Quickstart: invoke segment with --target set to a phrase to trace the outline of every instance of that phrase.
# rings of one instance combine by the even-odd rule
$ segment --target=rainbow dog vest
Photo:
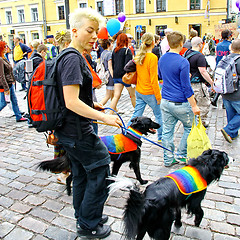
[[[182,194],[187,195],[197,192],[201,191],[207,188],[207,183],[205,179],[204,179],[196,168],[191,166],[186,166],[164,177],[166,177],[171,178],[176,184],[178,188]]]
[[[107,147],[110,154],[119,154],[123,153],[137,150],[137,144],[132,140],[122,134],[116,134],[118,135],[106,136],[100,137],[101,139]],[[136,130],[130,127],[128,127],[127,132],[131,135],[138,139],[141,139],[142,134]]]

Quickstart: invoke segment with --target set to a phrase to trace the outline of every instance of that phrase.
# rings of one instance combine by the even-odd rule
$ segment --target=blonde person
[[[68,47],[71,42],[71,35],[70,31],[67,30],[57,31],[56,34],[55,39],[59,47],[59,51],[61,52],[63,50]],[[66,153],[61,145],[57,145],[55,146],[54,147],[54,158],[56,158],[62,156]],[[66,184],[66,179],[69,175],[69,174],[68,170],[67,172],[62,172],[57,179],[58,183],[62,184]]]
[[[134,59],[136,64],[137,77],[136,92],[136,104],[133,115],[132,114],[131,120],[135,117],[142,116],[146,106],[147,105],[151,107],[156,120],[161,126],[162,124],[161,112],[160,108],[161,96],[158,80],[158,59],[156,55],[152,51],[155,45],[154,36],[152,33],[145,33],[142,37],[142,43],[140,49],[138,53]],[[158,140],[160,143],[162,136],[162,126],[157,130],[158,132]],[[129,126],[132,120],[128,124]]]
[[[108,71],[109,71],[110,75],[109,76],[108,82],[106,85],[106,94],[104,98],[102,99],[100,103],[103,105],[105,105],[108,101],[108,100],[113,98],[114,90],[113,72],[112,65],[112,57],[113,41],[109,39],[103,39],[101,43],[101,45],[104,50],[101,55],[101,61],[103,62],[105,70]]]
[[[68,48],[74,51],[66,54],[60,59],[57,69],[57,84],[60,96],[63,101],[66,108],[66,116],[63,125],[55,131],[58,141],[64,148],[71,162],[71,168],[73,179],[73,204],[75,212],[75,217],[77,221],[77,235],[81,238],[91,239],[94,238],[105,238],[110,234],[111,230],[110,226],[104,224],[108,218],[103,212],[104,204],[108,196],[108,182],[107,178],[110,173],[109,165],[110,163],[110,156],[106,147],[99,137],[94,132],[91,119],[99,120],[117,127],[122,124],[118,116],[108,115],[100,111],[93,109],[101,107],[98,103],[94,103],[92,97],[92,76],[86,61],[82,55],[84,50],[90,51],[97,39],[97,34],[100,27],[100,23],[104,23],[104,18],[97,12],[94,9],[88,8],[83,9],[76,9],[71,13],[69,18],[72,40]]]
[[[131,85],[127,84],[125,84],[122,80],[123,75],[125,74],[124,67],[132,58],[132,54],[130,49],[128,47],[128,38],[126,34],[122,33],[117,37],[117,45],[112,54],[113,79],[114,81],[114,95],[110,105],[110,109],[111,108],[115,110],[117,109],[117,104],[121,96],[124,86],[127,88],[131,101],[133,107],[135,107],[136,102],[135,89]],[[110,113],[113,114],[112,110]]]

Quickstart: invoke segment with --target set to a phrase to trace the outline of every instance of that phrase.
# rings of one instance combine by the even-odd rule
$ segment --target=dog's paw
[[[148,180],[141,180],[140,183],[142,185],[149,183],[148,182]]]

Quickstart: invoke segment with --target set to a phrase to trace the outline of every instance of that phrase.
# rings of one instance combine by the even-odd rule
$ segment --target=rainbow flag
[[[107,147],[110,154],[119,154],[127,152],[134,151],[137,149],[137,144],[132,140],[128,138],[122,134],[116,134],[118,135],[106,136],[100,137],[101,139]]]
[[[191,166],[186,166],[164,177],[166,177],[171,178],[176,184],[182,194],[187,195],[197,192],[201,191],[207,188],[207,183],[205,179],[204,179],[196,168]]]

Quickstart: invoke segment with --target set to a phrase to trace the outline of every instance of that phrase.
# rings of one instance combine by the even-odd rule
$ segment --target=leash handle
[[[123,125],[124,126],[120,126],[122,131],[122,134],[125,135],[127,134],[127,129],[124,122],[122,118],[119,114],[118,112],[117,112],[113,109],[109,107],[102,109],[105,110],[110,110],[117,114],[121,121]]]

